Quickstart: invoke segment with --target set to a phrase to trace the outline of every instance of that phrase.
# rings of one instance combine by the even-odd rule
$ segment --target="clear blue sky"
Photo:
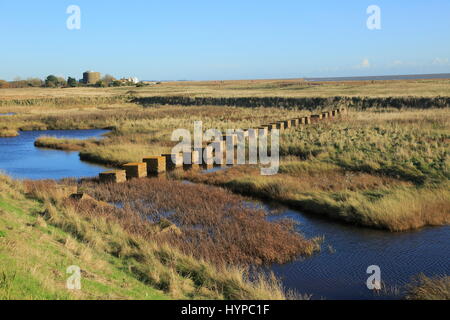
[[[111,1],[101,0],[47,0],[33,1],[16,0],[12,1],[0,0],[1,49],[0,54],[0,79],[12,80],[16,77],[44,77],[49,74],[81,78],[83,71],[90,69],[117,76],[136,76],[141,79],[199,79],[287,78],[298,77],[433,73],[450,73],[450,0],[343,0],[285,0],[273,1],[255,0],[200,1],[172,0],[159,1],[147,0]],[[381,8],[382,29],[373,31],[366,28],[366,8],[373,3]],[[66,29],[67,7],[73,4],[81,7],[81,30]]]

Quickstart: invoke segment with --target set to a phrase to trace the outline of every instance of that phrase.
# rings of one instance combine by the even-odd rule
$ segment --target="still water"
[[[316,217],[282,207],[276,208],[272,206],[262,205],[269,213],[276,209],[277,215],[269,215],[269,219],[274,220],[282,218],[291,218],[300,224],[296,228],[308,238],[319,236],[325,236],[321,252],[307,258],[283,265],[274,265],[270,268],[276,275],[282,279],[284,285],[301,293],[313,294],[313,299],[366,299],[399,298],[392,290],[396,288],[400,289],[416,275],[422,273],[431,276],[450,274],[450,226],[426,228],[416,231],[397,233],[355,227]],[[378,265],[381,269],[381,280],[389,290],[380,296],[367,289],[366,282],[369,275],[365,273],[370,265]]]
[[[51,131],[28,131],[20,132],[19,136],[11,138],[0,138],[0,170],[9,175],[15,178],[24,179],[59,179],[69,177],[76,177],[74,178],[95,176],[106,169],[101,166],[80,161],[78,152],[70,152],[46,149],[36,148],[34,145],[35,140],[42,135],[78,139],[99,138],[108,130],[53,130]]]

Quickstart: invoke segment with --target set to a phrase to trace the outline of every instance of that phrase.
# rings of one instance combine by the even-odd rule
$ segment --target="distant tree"
[[[118,80],[115,80],[109,85],[113,87],[118,87],[122,86],[122,82]]]
[[[58,85],[58,79],[57,77],[53,75],[49,75],[46,79],[45,82],[45,86],[48,87],[57,87]]]
[[[78,83],[76,79],[71,77],[68,77],[67,82],[68,87],[77,87],[78,85]]]
[[[26,81],[28,86],[31,87],[41,87],[43,85],[43,81],[41,79],[37,78],[28,78]]]
[[[105,87],[106,86],[104,82],[105,81],[100,80],[94,85],[97,87]]]
[[[8,82],[4,80],[0,80],[0,88],[7,88],[9,87],[9,83]]]
[[[53,75],[49,75],[46,79],[45,82],[45,86],[48,87],[57,87],[64,86],[67,84],[65,79],[61,77],[57,77]]]
[[[36,87],[40,87],[43,85],[43,81],[41,79],[37,78],[29,78],[25,80],[18,80],[16,77],[16,80],[9,82],[8,85],[11,88],[17,88]]]
[[[57,85],[60,86],[67,86],[67,82],[64,78],[60,77],[57,77],[57,82],[58,80]]]
[[[111,75],[107,74],[102,78],[102,82],[103,82],[105,86],[110,86],[116,79]]]

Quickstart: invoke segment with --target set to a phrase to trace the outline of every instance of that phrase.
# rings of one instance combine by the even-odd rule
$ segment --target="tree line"
[[[134,85],[133,83],[127,81],[115,79],[112,75],[106,75],[100,80],[94,84],[85,84],[82,79],[78,80],[72,77],[68,77],[67,79],[53,75],[48,75],[45,80],[37,78],[33,78],[23,79],[17,78],[11,81],[0,80],[0,88],[20,88],[37,87],[58,88],[83,87],[114,87]]]

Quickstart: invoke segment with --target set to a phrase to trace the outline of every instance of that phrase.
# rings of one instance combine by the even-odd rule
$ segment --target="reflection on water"
[[[69,152],[54,150],[36,148],[33,143],[38,137],[43,135],[76,139],[85,139],[99,137],[109,131],[105,130],[56,130],[52,131],[30,131],[20,132],[19,137],[7,138],[0,138],[0,170],[15,178],[38,179],[59,179],[69,177],[86,177],[95,176],[106,168],[104,167],[80,161],[78,152]]]
[[[367,289],[366,281],[369,276],[366,272],[368,265],[380,265],[382,281],[389,287],[400,287],[409,282],[412,276],[422,273],[431,276],[450,274],[450,226],[427,228],[417,231],[397,233],[355,227],[303,214],[300,212],[284,208],[277,208],[277,214],[269,216],[269,219],[291,218],[299,223],[298,229],[308,237],[314,237],[322,235],[325,237],[321,252],[309,258],[282,265],[275,265],[270,268],[281,278],[286,287],[295,289],[299,292],[313,294],[313,298],[340,299],[363,299],[380,298]],[[270,211],[274,207],[264,206],[265,210]],[[387,296],[384,298],[395,298]]]

